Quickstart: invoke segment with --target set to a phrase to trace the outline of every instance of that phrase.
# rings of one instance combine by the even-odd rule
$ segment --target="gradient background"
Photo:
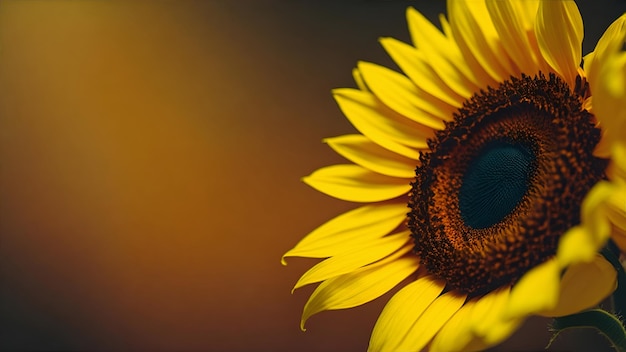
[[[360,308],[339,312],[324,312],[310,319],[305,334],[299,330],[299,316],[312,286],[290,294],[293,283],[315,261],[291,258],[287,267],[280,266],[280,256],[314,227],[355,205],[330,198],[311,189],[298,180],[316,168],[343,160],[320,142],[322,138],[354,132],[329,95],[330,88],[352,86],[351,70],[359,59],[395,67],[376,41],[382,35],[409,41],[404,12],[408,4],[416,7],[432,19],[445,10],[443,2],[353,0],[349,1],[45,1],[1,1],[0,6],[0,349],[5,350],[86,350],[361,351],[366,348],[372,326],[389,295]],[[589,52],[607,25],[626,9],[624,0],[600,0],[580,3],[586,26],[584,52]],[[547,342],[546,320],[533,319],[500,350],[541,350]],[[607,345],[595,332],[565,332],[556,349],[579,350],[584,343]]]

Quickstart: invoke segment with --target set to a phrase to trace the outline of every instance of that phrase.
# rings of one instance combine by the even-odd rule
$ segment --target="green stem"
[[[572,328],[594,328],[600,331],[612,344],[616,351],[622,352],[626,352],[626,331],[621,321],[614,315],[601,309],[592,309],[575,314],[563,317],[555,318],[551,327],[554,333],[546,349],[552,344],[560,332]]]

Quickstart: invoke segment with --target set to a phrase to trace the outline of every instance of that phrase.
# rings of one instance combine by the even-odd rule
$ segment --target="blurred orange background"
[[[394,66],[376,40],[385,35],[409,41],[403,12],[411,4],[434,20],[445,10],[444,2],[362,1],[54,1],[4,1],[0,3],[0,349],[5,350],[360,351],[366,348],[372,326],[389,295],[363,307],[340,312],[325,312],[311,318],[304,333],[299,330],[299,317],[312,287],[289,294],[294,282],[314,261],[292,258],[286,268],[280,265],[280,256],[313,228],[354,205],[322,195],[300,182],[301,177],[324,165],[345,162],[320,142],[325,137],[355,132],[330,98],[330,88],[352,86],[351,70],[359,59]],[[626,10],[625,2],[606,0],[579,3],[586,25],[585,54],[610,22]],[[502,349],[541,349],[547,341],[546,320],[534,319]],[[605,343],[594,334],[565,334],[557,346],[577,346],[582,340]]]

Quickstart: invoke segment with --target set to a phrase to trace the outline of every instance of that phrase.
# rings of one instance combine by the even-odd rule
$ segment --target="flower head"
[[[371,351],[418,351],[425,347],[445,351],[483,348],[505,340],[529,315],[562,316],[594,306],[616,289],[616,271],[598,252],[610,236],[626,249],[626,139],[622,132],[626,126],[626,55],[623,51],[626,15],[614,22],[581,67],[582,19],[574,1],[447,1],[449,20],[441,15],[441,32],[414,8],[407,11],[413,46],[387,37],[380,41],[404,74],[364,61],[353,71],[358,89],[338,89],[333,92],[339,107],[360,133],[326,139],[331,148],[353,163],[320,168],[303,181],[331,197],[364,204],[323,224],[284,255],[325,259],[304,274],[294,288],[321,281],[304,308],[302,323],[319,311],[356,307],[380,296],[409,277],[413,280],[391,297],[376,323],[370,342]]]

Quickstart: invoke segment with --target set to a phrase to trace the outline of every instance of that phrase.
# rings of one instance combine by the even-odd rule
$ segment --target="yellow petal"
[[[425,92],[455,108],[460,108],[462,104],[469,96],[461,96],[453,90],[440,78],[432,67],[427,62],[423,53],[411,46],[393,38],[381,38],[380,42],[395,62],[402,70],[413,82],[417,86]]]
[[[308,284],[319,282],[334,277],[351,272],[359,268],[372,263],[393,253],[402,247],[410,241],[410,231],[404,231],[399,233],[370,241],[367,245],[349,252],[342,253],[327,259],[317,264],[304,273],[295,285],[294,290]],[[405,247],[405,253],[411,250],[411,246]]]
[[[368,89],[358,68],[354,68],[352,71],[353,78],[358,88],[363,91],[367,91],[370,89]]]
[[[557,73],[563,77],[570,87],[574,87],[575,83],[575,78],[578,74],[578,68],[582,58],[583,21],[579,11],[574,1],[542,1],[540,4],[535,25],[535,29],[540,50],[544,58],[548,63]]]
[[[626,183],[622,180],[614,180],[615,190],[612,194],[607,201],[607,214],[609,219],[612,224],[624,231],[626,231]]]
[[[476,301],[475,299],[465,303],[445,324],[434,338],[430,346],[430,351],[436,352],[438,351],[445,352],[449,352],[466,350],[473,338],[471,327],[469,323],[473,308]]]
[[[415,169],[418,163],[414,160],[405,157],[390,151],[373,142],[368,138],[362,135],[356,134],[324,139],[324,141],[335,151],[349,160],[372,171],[389,176],[408,178],[414,177],[415,173]]]
[[[525,34],[534,30],[534,25],[540,0],[522,0],[520,1],[511,1],[511,3],[514,7],[515,12],[518,18],[523,29]]]
[[[617,47],[620,47],[626,32],[626,14],[623,14],[609,26],[598,41],[593,52],[585,56],[585,65],[584,67],[590,81],[595,81],[597,70],[592,70],[593,63],[597,57],[600,63],[607,57],[605,56],[610,55],[616,51]]]
[[[344,165],[334,165],[325,167],[317,170],[310,175],[303,178],[303,181],[312,187],[321,192],[338,199],[355,202],[376,202],[391,199],[407,193],[410,189],[410,179],[391,177],[372,172],[360,166],[351,164]]]
[[[510,59],[502,46],[495,28],[491,20],[484,1],[448,0],[447,5],[453,35],[456,39],[464,58],[472,70],[480,77],[480,81],[485,83],[481,88],[501,82],[509,78],[511,74],[515,73],[511,64]]]
[[[419,125],[405,118],[384,105],[374,96],[370,93],[346,88],[333,90],[333,95],[342,111],[351,123],[364,135],[376,143],[387,149],[412,159],[418,160],[420,155],[418,151],[409,147],[420,148],[427,148],[427,139],[434,135],[434,131]]]
[[[510,286],[505,286],[489,293],[480,298],[477,302],[471,316],[471,329],[476,335],[482,338],[488,335],[489,331],[497,326],[500,322],[507,306],[510,294],[511,288]]]
[[[561,280],[560,287],[560,293],[557,306],[552,309],[544,311],[538,314],[551,317],[569,315],[597,305],[612,293],[616,288],[616,271],[611,264],[600,255],[596,255],[591,263],[579,263],[571,265],[566,271]]]
[[[397,349],[399,351],[417,351],[422,350],[444,325],[462,306],[466,300],[466,296],[453,291],[449,291],[436,299],[420,316],[408,332],[405,338],[401,342]]]
[[[509,319],[523,318],[523,317],[537,312],[554,308],[558,301],[560,276],[560,269],[559,264],[556,260],[551,259],[535,267],[526,273],[514,286],[511,292],[504,314],[504,318]]]
[[[597,247],[593,238],[584,227],[576,226],[571,228],[559,239],[559,243],[557,251],[557,257],[561,267],[566,267],[572,263],[581,262],[588,262],[592,260],[597,252]]]
[[[594,53],[594,59],[589,69],[589,83],[593,96],[592,112],[596,117],[603,132],[601,143],[596,148],[595,155],[602,155],[601,149],[605,152],[610,149],[614,143],[626,141],[623,131],[626,127],[626,53],[620,49],[626,40],[626,14],[616,21],[603,36],[602,46],[598,45],[597,49]]]
[[[442,120],[451,120],[454,107],[426,95],[412,82],[406,76],[382,66],[366,62],[359,62],[358,67],[365,81],[374,94],[387,106],[398,113],[414,121],[434,129],[443,129],[444,125]]]
[[[626,180],[626,142],[617,141],[612,145],[611,152],[611,160],[606,172],[609,179],[614,180],[619,179]]]
[[[606,212],[606,203],[613,193],[617,191],[617,186],[607,181],[601,181],[595,184],[584,198],[581,208],[581,226],[585,227],[593,240],[594,247],[596,251],[603,247],[610,234],[610,224]]]
[[[591,52],[584,56],[583,57],[583,67],[588,79],[589,79],[589,77],[590,67],[591,67],[595,57],[595,53],[593,52]]]
[[[513,1],[487,0],[486,4],[491,18],[504,48],[520,70],[517,74],[522,72],[531,75],[537,73],[539,69],[537,62],[537,58],[528,40],[524,26],[523,19],[516,4],[520,2]]]
[[[445,283],[443,280],[437,280],[431,277],[427,276],[419,279],[409,284],[396,293],[389,301],[381,313],[376,323],[371,336],[368,351],[376,352],[393,351],[398,351],[398,348],[407,335],[414,323],[439,295],[443,290]]]
[[[474,334],[475,338],[474,344],[479,341],[483,345],[490,346],[498,344],[510,336],[519,326],[524,321],[524,317],[511,319],[505,316],[508,308],[511,287],[506,286],[493,291],[478,299],[469,321],[467,322]]]
[[[361,305],[377,298],[388,291],[417,270],[419,266],[419,258],[411,253],[401,257],[402,251],[371,265],[356,270],[352,272],[329,279],[321,283],[312,294],[304,308],[301,324],[302,331],[307,319],[314,314],[326,310],[332,310],[349,308]]]
[[[407,10],[407,19],[413,43],[420,53],[424,55],[426,62],[431,63],[432,68],[446,85],[460,95],[467,98],[474,94],[478,89],[477,80],[472,72],[463,59],[460,51],[454,39],[449,35],[444,36],[433,24],[420,13],[410,6]],[[441,20],[444,30],[449,28],[447,21],[442,16]]]
[[[518,317],[520,318],[509,319],[505,319],[500,321],[489,329],[484,337],[481,338],[482,343],[489,346],[493,346],[499,344],[507,339],[519,328],[521,324],[525,321],[526,317]]]
[[[282,259],[282,264],[286,265],[284,258],[296,256],[318,258],[325,258],[349,251],[364,245],[375,239],[380,238],[388,234],[406,220],[407,207],[405,203],[392,203],[390,204],[377,204],[362,206],[335,217],[317,228],[305,237],[292,249],[285,254]]]

